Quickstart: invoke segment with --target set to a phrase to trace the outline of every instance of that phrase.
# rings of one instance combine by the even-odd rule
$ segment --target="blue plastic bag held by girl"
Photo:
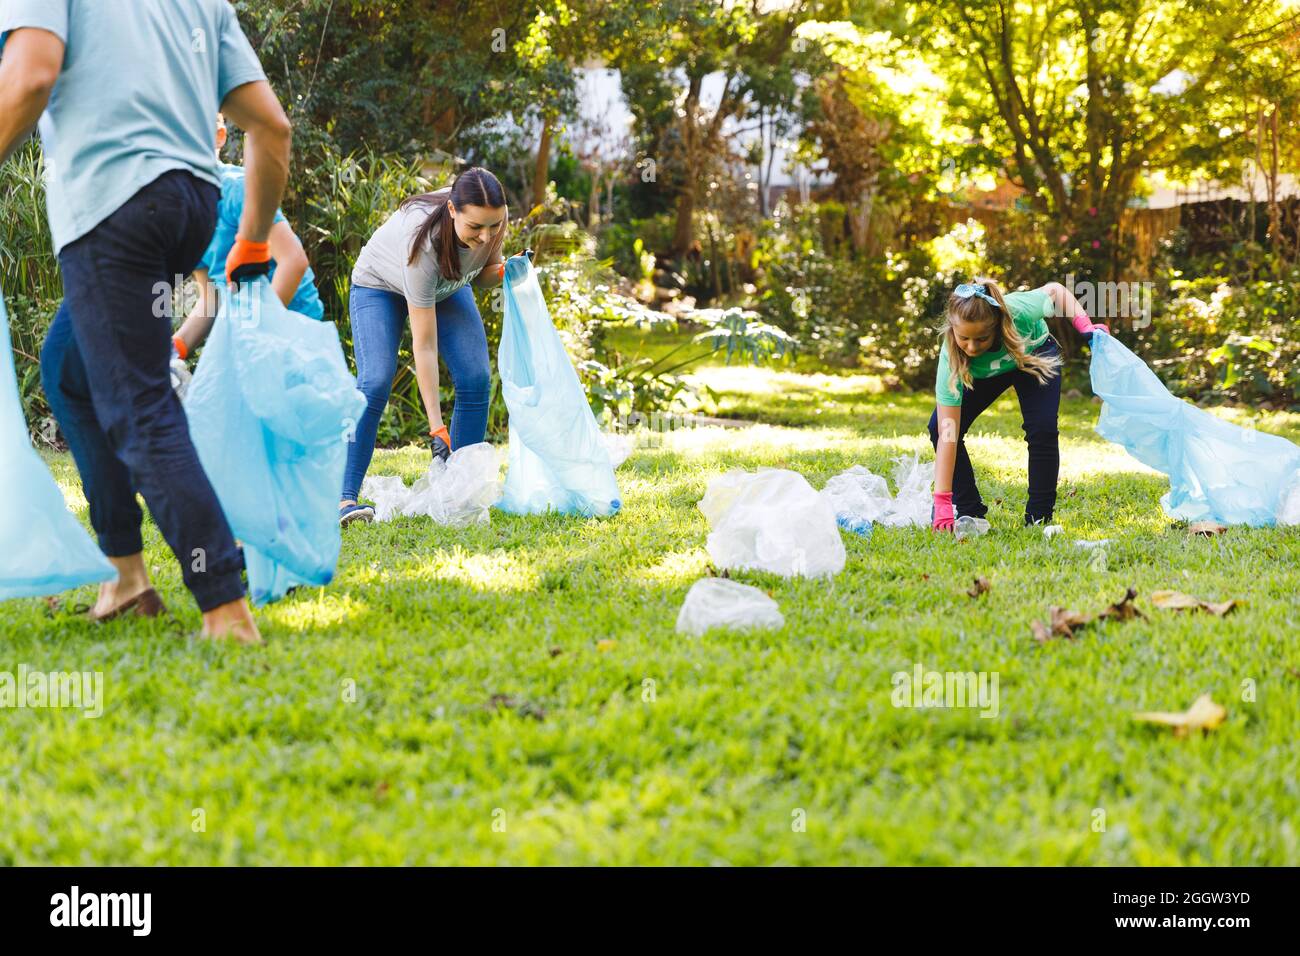
[[[341,546],[337,507],[347,447],[365,403],[346,364],[335,326],[286,310],[265,277],[241,283],[237,292],[225,298],[184,401],[193,441],[235,536],[243,542],[250,594],[256,605],[277,600],[297,584],[325,585],[332,580]]]
[[[533,266],[525,256],[512,256],[505,265],[503,326],[498,356],[498,367],[509,416],[509,456],[503,496],[497,507],[512,514],[540,513],[552,510],[568,514],[608,516],[620,508],[620,495],[608,451],[575,370],[551,319]]]
[[[0,293],[0,484],[14,499],[10,506],[0,510],[0,600],[52,594],[82,585],[115,579],[116,571],[70,511],[57,484],[31,444],[17,386],[7,312]]]
[[[1282,509],[1284,493],[1300,466],[1300,447],[1278,436],[1238,427],[1170,394],[1144,362],[1108,334],[1092,334],[1091,379],[1094,392],[1105,401],[1095,430],[1102,436],[1126,448],[1139,461],[1170,476],[1170,491],[1160,500],[1166,514],[1187,521],[1212,520],[1223,524],[1272,525]]]

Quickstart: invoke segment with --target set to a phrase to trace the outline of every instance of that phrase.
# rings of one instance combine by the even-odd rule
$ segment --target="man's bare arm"
[[[62,68],[66,45],[54,33],[38,28],[19,28],[8,35],[0,61],[0,164],[6,161],[30,136],[47,105]]]
[[[265,80],[242,85],[231,91],[222,105],[224,115],[247,133],[248,138],[245,149],[245,199],[238,235],[251,242],[266,242],[287,183],[292,136],[291,125],[272,89]]]

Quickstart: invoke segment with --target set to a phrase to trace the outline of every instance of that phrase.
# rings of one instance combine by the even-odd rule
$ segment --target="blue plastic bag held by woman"
[[[17,386],[7,312],[0,293],[0,487],[7,488],[17,504],[0,510],[0,600],[52,594],[83,585],[115,579],[117,573],[69,509],[57,484],[31,444]]]
[[[497,507],[512,514],[537,513],[553,510],[561,513],[606,516],[619,510],[619,492],[609,455],[583,389],[562,342],[553,325],[532,264],[525,256],[514,256],[505,263],[504,290],[504,319],[497,363],[509,416],[509,456],[503,496]]]
[[[291,588],[300,584],[325,585],[332,580],[341,546],[337,507],[347,446],[365,403],[346,364],[335,327],[286,310],[265,277],[244,283],[224,301],[184,401],[193,441],[235,536],[243,542],[250,594],[256,605],[279,599]]]
[[[1281,511],[1284,493],[1300,465],[1300,447],[1278,436],[1235,426],[1171,395],[1142,360],[1109,335],[1093,333],[1091,344],[1091,379],[1094,392],[1105,401],[1096,429],[1100,435],[1126,448],[1139,461],[1170,476],[1170,490],[1160,501],[1168,516],[1188,521],[1211,520],[1224,524],[1272,525]]]

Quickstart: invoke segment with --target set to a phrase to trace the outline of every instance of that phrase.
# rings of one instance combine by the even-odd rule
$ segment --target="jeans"
[[[125,557],[142,552],[140,491],[161,533],[182,566],[183,580],[204,612],[243,597],[242,560],[220,504],[194,450],[185,413],[172,388],[169,369],[172,328],[171,288],[175,276],[187,274],[197,265],[213,233],[219,190],[185,171],[172,171],[151,182],[88,234],[63,248],[59,256],[66,294],[41,350],[41,376],[47,399],[76,462],[101,550],[110,557]]]
[[[1025,514],[1026,523],[1047,522],[1053,515],[1060,461],[1058,435],[1058,417],[1061,389],[1059,372],[1043,384],[1027,372],[1017,369],[1011,372],[975,380],[971,389],[963,386],[960,426],[952,484],[953,504],[957,514],[983,518],[988,510],[979,493],[970,459],[964,444],[965,435],[978,416],[1010,387],[1015,389],[1022,413],[1023,427],[1028,448],[1028,493]],[[1049,338],[1032,353],[1041,356],[1059,355],[1059,348],[1053,339]],[[928,424],[932,445],[938,446],[938,412],[937,407]]]
[[[341,500],[356,500],[373,455],[380,420],[387,405],[396,371],[399,345],[408,322],[407,300],[400,294],[353,285],[350,295],[350,314],[358,386],[368,403],[356,428],[353,442],[349,446]],[[449,433],[453,450],[483,441],[485,437],[491,391],[489,356],[485,330],[471,289],[467,284],[436,305],[438,351],[451,376],[455,392]]]

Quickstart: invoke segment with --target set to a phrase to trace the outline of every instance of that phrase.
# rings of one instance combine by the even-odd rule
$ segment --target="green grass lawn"
[[[108,864],[1300,864],[1300,531],[1236,528],[1217,538],[1191,537],[1159,512],[1164,481],[1091,432],[1097,408],[1084,399],[1065,403],[1058,538],[1021,527],[1026,459],[1014,400],[1009,394],[981,420],[969,442],[995,528],[987,537],[959,542],[921,529],[877,528],[869,539],[845,534],[848,567],[829,582],[740,574],[777,598],[787,622],[780,632],[679,637],[673,623],[688,586],[709,570],[705,521],[695,506],[710,479],[733,467],[790,466],[818,486],[855,462],[888,474],[891,456],[928,450],[926,397],[878,393],[871,379],[729,368],[705,370],[729,414],[768,423],[754,428],[682,431],[641,449],[619,470],[625,509],[610,521],[494,515],[490,526],[450,531],[420,519],[347,529],[337,581],[260,611],[263,647],[219,646],[177,638],[200,621],[153,526],[146,543],[159,588],[182,624],[125,621],[96,626],[34,600],[3,605],[1,669],[102,670],[108,705],[99,720],[53,709],[0,711],[0,863]],[[893,707],[891,675],[921,663],[925,670],[997,672],[1000,713]],[[1071,641],[1035,644],[1029,622],[1055,604],[1092,612],[1117,599],[1132,585],[1148,619],[1098,624]],[[1217,732],[1184,738],[1130,719],[1135,710],[1183,710],[1206,691],[1229,710]],[[1161,587],[1246,603],[1226,618],[1154,610],[1149,595]],[[378,454],[373,472],[417,477],[424,459],[415,448]],[[69,458],[51,458],[59,482],[84,518],[85,505]],[[1300,438],[1300,416],[1274,416],[1258,427]],[[1110,537],[1104,567],[1071,542]],[[978,574],[992,585],[976,600],[964,592]]]

